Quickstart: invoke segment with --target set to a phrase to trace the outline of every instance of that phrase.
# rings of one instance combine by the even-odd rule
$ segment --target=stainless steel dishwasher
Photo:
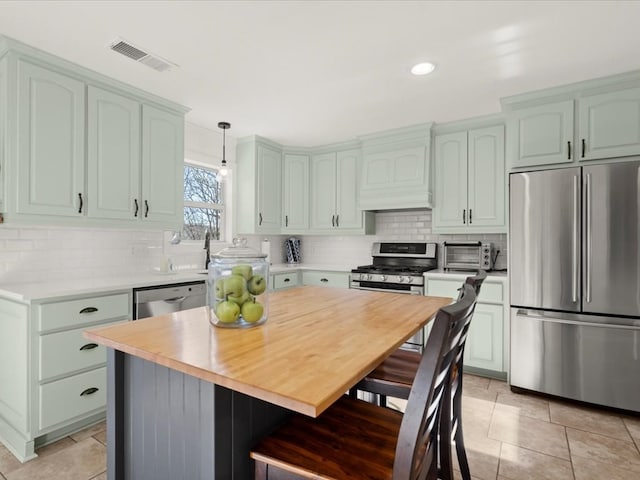
[[[186,310],[206,305],[206,286],[204,281],[193,282],[134,289],[134,299],[133,318],[134,320]]]

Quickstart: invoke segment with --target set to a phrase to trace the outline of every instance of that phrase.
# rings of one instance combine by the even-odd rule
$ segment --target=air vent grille
[[[138,47],[123,39],[119,38],[112,42],[109,46],[110,49],[147,66],[157,71],[162,72],[169,70],[177,65],[162,58],[154,54],[152,54]]]

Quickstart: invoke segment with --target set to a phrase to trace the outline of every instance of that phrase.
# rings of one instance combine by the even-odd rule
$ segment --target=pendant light
[[[223,153],[220,171],[221,176],[226,176],[228,172],[227,164],[225,156],[226,145],[225,138],[225,134],[226,130],[230,128],[230,123],[226,122],[219,122],[218,125],[219,128],[223,129]]]

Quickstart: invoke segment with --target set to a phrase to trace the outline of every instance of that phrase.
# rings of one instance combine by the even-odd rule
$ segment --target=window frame
[[[228,204],[227,185],[226,178],[220,174],[220,167],[187,158],[184,158],[183,177],[184,180],[184,168],[191,167],[207,170],[215,173],[219,179],[218,182],[220,186],[220,197],[224,203],[212,203],[184,200],[183,194],[182,220],[181,231],[184,231],[184,208],[188,207],[193,208],[198,208],[216,210],[220,212],[220,239],[211,239],[211,243],[225,243],[226,239],[228,225],[227,216],[229,213]],[[188,245],[200,245],[204,239],[198,240],[188,239],[183,237],[181,243]]]

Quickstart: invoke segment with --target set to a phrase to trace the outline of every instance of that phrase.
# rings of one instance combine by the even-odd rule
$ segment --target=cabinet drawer
[[[349,288],[349,273],[313,271],[306,271],[302,273],[303,281],[303,285],[330,286],[332,287]]]
[[[285,274],[278,274],[274,275],[273,285],[273,289],[275,290],[297,286],[299,283],[298,278],[298,274],[296,271],[295,273]]]
[[[82,332],[86,329],[82,327],[77,329],[39,336],[39,380],[42,381],[60,375],[106,363],[106,348],[90,341],[83,337]]]
[[[44,304],[38,306],[38,331],[50,330],[67,327],[73,327],[113,319],[125,318],[129,315],[130,307],[130,297],[128,293],[119,294],[97,297],[89,297],[81,299]]]
[[[451,297],[455,300],[459,293],[458,291],[465,279],[448,280],[444,279],[427,279],[427,288],[426,286],[427,295]],[[485,280],[482,285],[480,294],[478,298],[478,302],[497,303],[503,303],[504,295],[503,288],[503,284],[499,282],[489,282]]]
[[[106,367],[98,369],[39,386],[39,427],[40,431],[102,408],[106,407]]]

